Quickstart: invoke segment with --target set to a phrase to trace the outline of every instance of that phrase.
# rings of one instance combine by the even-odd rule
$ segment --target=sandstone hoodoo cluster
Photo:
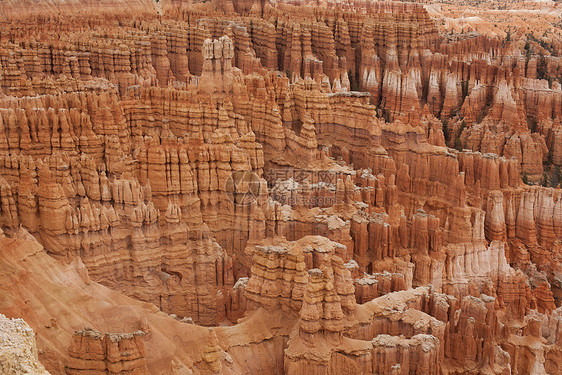
[[[562,362],[562,192],[556,187],[562,177],[562,51],[555,41],[546,48],[535,38],[532,43],[473,33],[447,33],[423,4],[385,1],[301,2],[218,0],[199,2],[173,0],[29,1],[9,0],[0,2],[0,252],[0,346],[1,374],[173,374],[561,374]]]

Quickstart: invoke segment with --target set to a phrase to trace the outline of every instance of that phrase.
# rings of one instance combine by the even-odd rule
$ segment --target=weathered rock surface
[[[48,375],[48,373],[38,359],[38,353],[35,340],[35,335],[33,331],[23,319],[9,319],[0,313],[0,368],[2,374],[11,375],[23,374],[24,373],[34,375]]]
[[[23,5],[5,0],[0,6],[4,18],[0,28],[0,313],[25,320],[36,331],[39,359],[52,374],[375,373],[457,374],[471,372],[489,374],[561,372],[559,339],[562,292],[562,196],[559,189],[528,185],[539,181],[556,186],[562,157],[562,76],[556,43],[543,49],[537,41],[528,47],[485,35],[439,33],[443,26],[429,17],[437,10],[421,4],[390,2],[279,2],[227,1],[201,2],[122,0],[84,1],[40,0]],[[33,349],[14,365],[37,363]]]
[[[69,348],[69,354],[71,358],[65,372],[69,374],[80,374],[85,372],[93,374],[148,374],[148,370],[146,366],[146,356],[143,339],[144,331],[138,331],[131,333],[108,333],[104,334],[86,327],[85,329],[75,332]]]

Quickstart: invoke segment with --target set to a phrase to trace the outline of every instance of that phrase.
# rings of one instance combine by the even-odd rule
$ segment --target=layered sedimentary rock
[[[37,1],[25,12],[17,12],[14,1],[3,2],[0,8],[7,19],[0,26],[0,225],[2,232],[0,313],[25,319],[36,332],[39,358],[51,374],[106,373],[451,373],[560,372],[559,349],[561,284],[562,198],[558,189],[527,185],[542,180],[554,186],[560,161],[561,59],[534,45],[527,48],[485,36],[441,34],[422,4],[386,2],[280,3],[236,1],[192,3],[105,0],[100,3]],[[36,359],[32,350],[22,364]]]
[[[146,354],[142,337],[144,334],[143,330],[127,334],[117,333],[104,334],[91,329],[87,328],[80,331],[76,331],[69,348],[69,354],[71,359],[66,370],[66,374],[80,374],[85,372],[93,374],[148,374],[148,370],[146,366]]]
[[[233,74],[232,69],[232,60],[234,56],[234,48],[231,40],[228,36],[224,36],[219,39],[212,40],[208,39],[205,40],[202,47],[203,57],[203,64],[199,87],[204,91],[209,93],[216,92],[230,92],[232,89]]]

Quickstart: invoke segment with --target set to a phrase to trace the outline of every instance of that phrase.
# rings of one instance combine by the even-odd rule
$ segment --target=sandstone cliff
[[[557,189],[530,185],[545,178],[552,180],[562,159],[559,127],[562,114],[561,59],[537,48],[527,51],[488,35],[443,35],[422,4],[390,2],[283,2],[221,1],[196,3],[166,0],[160,2],[107,0],[73,2],[40,0],[23,12],[13,0],[0,4],[5,21],[0,24],[0,259],[0,313],[25,320],[36,331],[39,359],[52,374],[109,373],[191,374],[280,373],[419,373],[427,374],[560,372],[560,338],[562,197]],[[21,363],[36,360],[32,350]]]

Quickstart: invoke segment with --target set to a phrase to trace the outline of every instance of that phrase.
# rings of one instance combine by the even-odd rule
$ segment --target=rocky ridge
[[[544,162],[558,165],[561,90],[557,78],[559,57],[525,54],[515,46],[484,36],[454,40],[444,39],[422,5],[390,2],[333,4],[225,2],[188,4],[175,1],[126,3],[106,0],[102,7],[85,1],[75,8],[64,2],[39,2],[28,12],[16,12],[12,1],[0,5],[9,20],[0,24],[0,223],[3,233],[1,286],[6,297],[0,308],[7,316],[23,317],[38,333],[39,358],[52,374],[94,371],[101,373],[337,373],[351,369],[351,373],[461,373],[471,368],[484,373],[559,372],[559,320],[562,291],[559,251],[562,234],[559,190],[524,184],[542,179]],[[51,294],[21,287],[30,280]]]

